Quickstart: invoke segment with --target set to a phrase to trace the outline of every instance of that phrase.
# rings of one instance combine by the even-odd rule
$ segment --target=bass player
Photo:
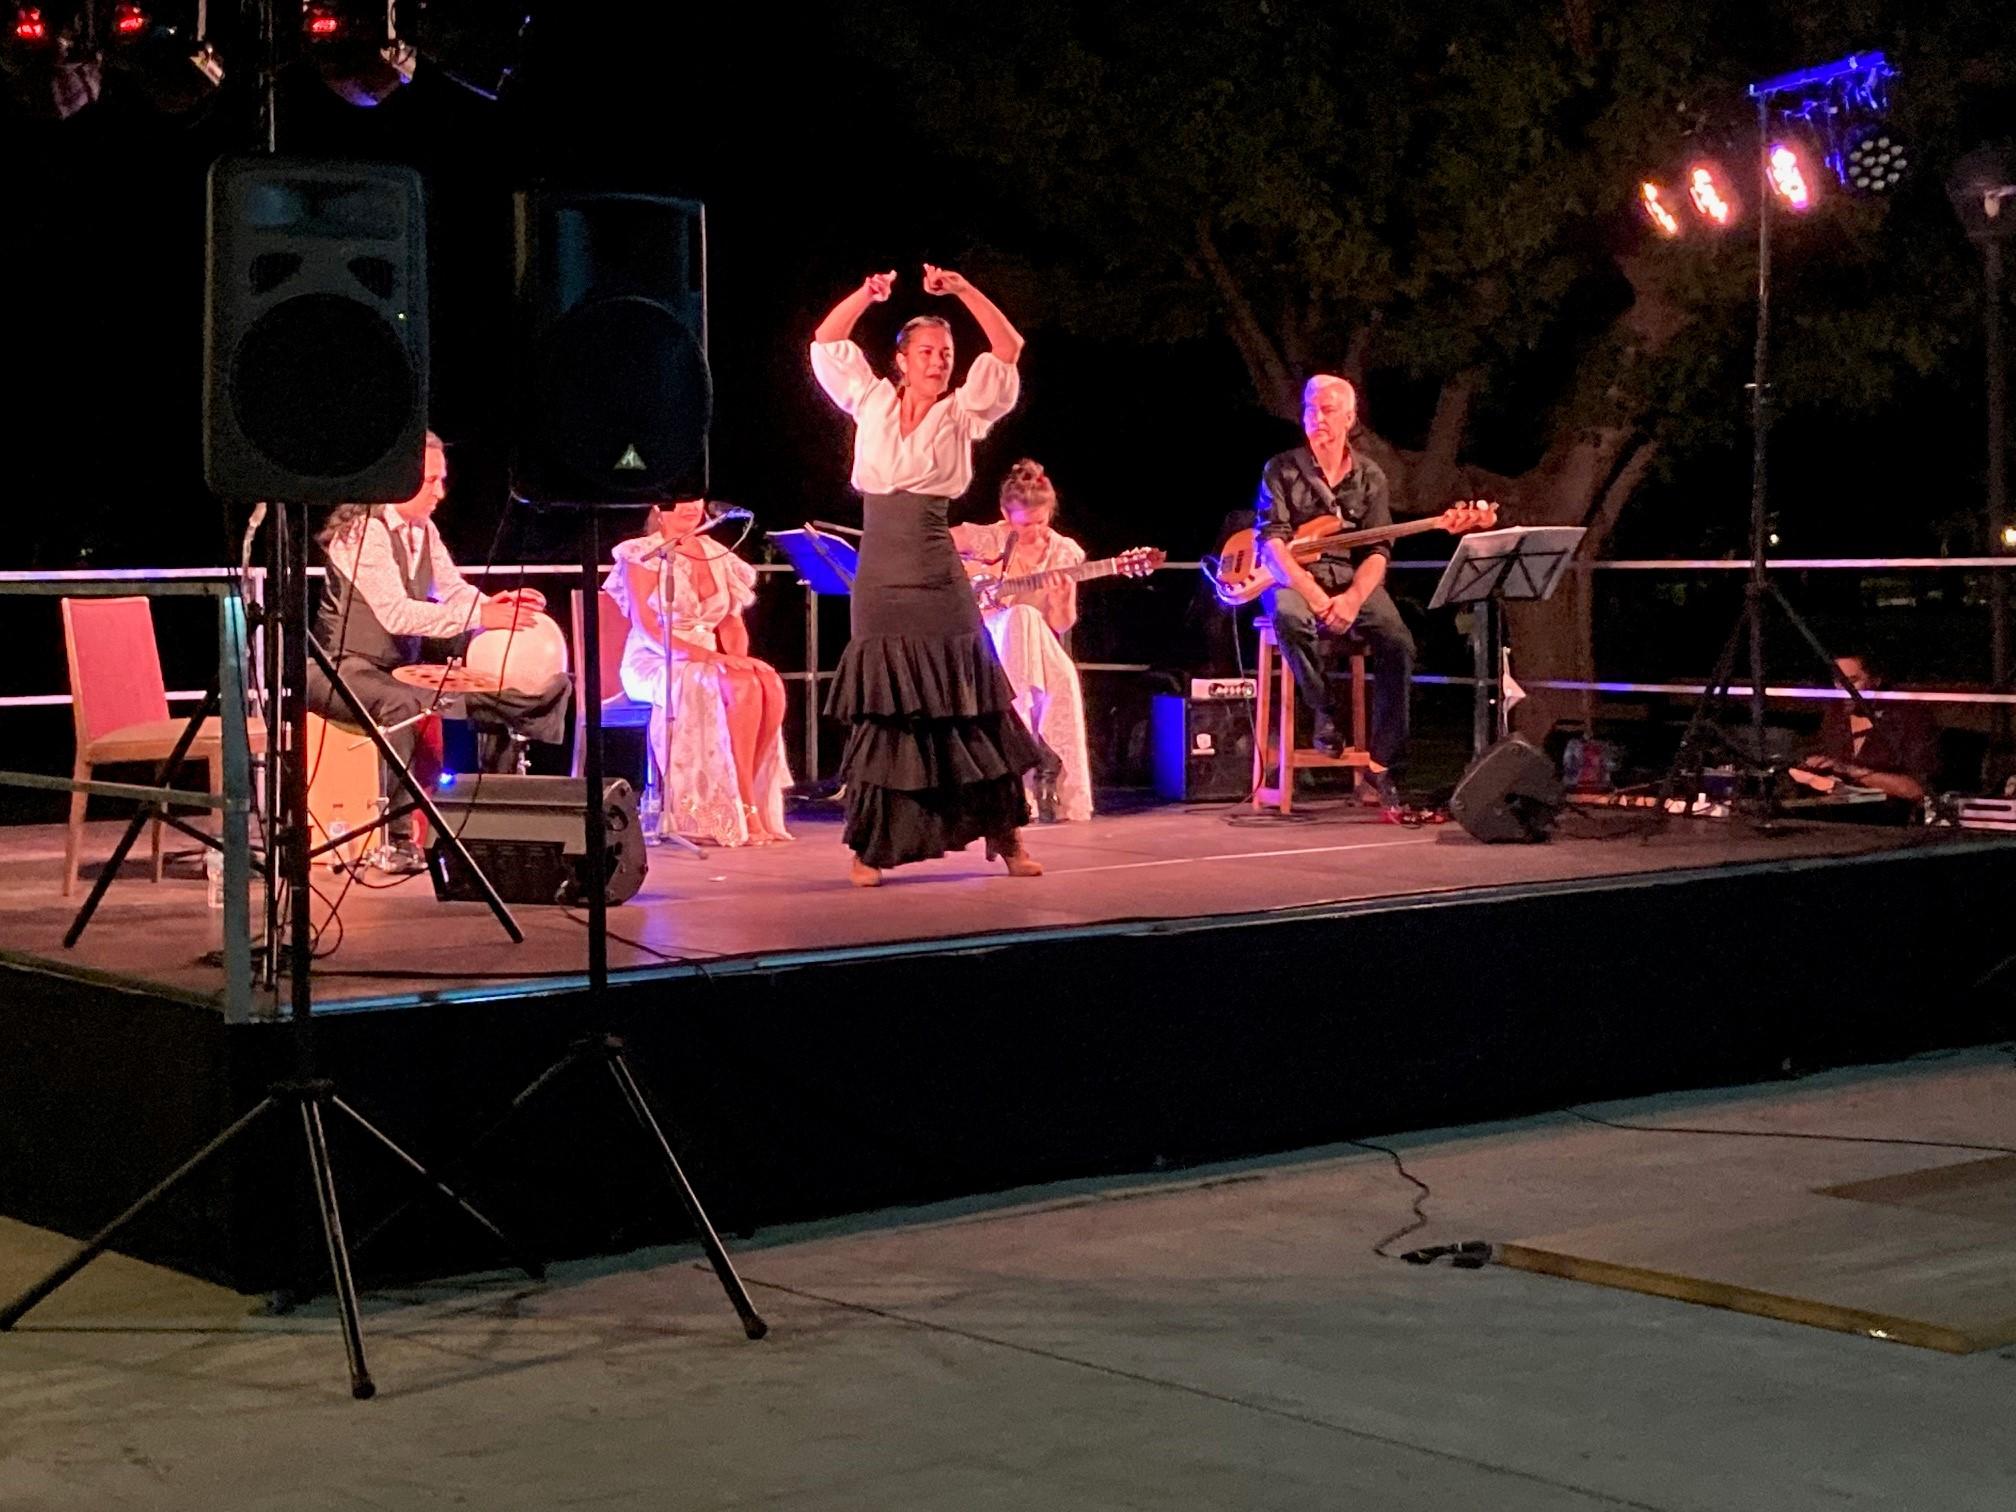
[[[1268,570],[1275,584],[1265,596],[1280,650],[1302,698],[1314,712],[1314,745],[1329,756],[1345,749],[1319,653],[1319,638],[1355,631],[1368,643],[1374,680],[1370,711],[1369,790],[1390,818],[1403,807],[1396,779],[1408,740],[1415,642],[1384,585],[1391,548],[1384,542],[1363,546],[1348,558],[1325,556],[1304,567],[1287,549],[1298,528],[1329,514],[1347,531],[1392,525],[1388,479],[1375,461],[1352,450],[1348,438],[1358,419],[1354,386],[1340,377],[1319,373],[1303,387],[1302,418],[1306,444],[1273,457],[1264,467],[1256,502],[1256,518]]]

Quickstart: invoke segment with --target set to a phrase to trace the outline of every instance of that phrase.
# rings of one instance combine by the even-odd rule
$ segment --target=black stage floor
[[[644,892],[611,914],[613,990],[598,1002],[585,991],[583,922],[554,908],[519,909],[528,940],[512,946],[480,905],[435,903],[425,881],[345,895],[317,971],[319,1067],[393,1135],[430,1161],[460,1150],[581,1035],[620,1031],[718,1220],[734,1229],[1076,1176],[1165,1167],[1691,1085],[1727,1083],[2006,1034],[2016,839],[1811,823],[1763,836],[1723,822],[1679,820],[1648,838],[1598,837],[1589,815],[1543,846],[1483,847],[1452,827],[1404,829],[1336,803],[1294,822],[1252,820],[1229,810],[1146,809],[1028,833],[1048,875],[1014,880],[973,853],[894,873],[879,890],[850,888],[834,815],[801,816],[795,845],[690,856],[656,851]],[[0,1213],[76,1233],[92,1229],[294,1070],[294,1036],[274,1021],[225,1026],[200,879],[120,879],[76,952],[61,950],[60,831],[0,830]],[[470,1186],[527,1245],[555,1254],[624,1248],[679,1232],[661,1183],[604,1082],[579,1074],[529,1107],[470,1171]],[[290,1279],[303,1226],[299,1138],[276,1123],[262,1149],[244,1152],[132,1237],[132,1251],[254,1291]],[[406,1219],[373,1247],[366,1275],[483,1267],[495,1258],[450,1221]],[[405,1194],[398,1174],[368,1145],[337,1150],[359,1229]],[[94,826],[86,856],[108,852],[113,828]]]

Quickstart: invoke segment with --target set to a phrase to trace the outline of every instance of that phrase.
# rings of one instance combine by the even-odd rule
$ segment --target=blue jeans
[[[1398,770],[1402,762],[1410,726],[1411,680],[1416,651],[1414,640],[1391,597],[1382,585],[1366,599],[1351,629],[1367,643],[1374,680],[1370,703],[1369,753],[1380,766]],[[1328,633],[1300,592],[1278,586],[1269,592],[1264,603],[1273,620],[1279,649],[1294,678],[1302,700],[1316,711],[1331,712],[1331,695],[1320,656],[1318,639]],[[1349,564],[1320,562],[1311,573],[1327,592],[1342,593],[1352,578]]]

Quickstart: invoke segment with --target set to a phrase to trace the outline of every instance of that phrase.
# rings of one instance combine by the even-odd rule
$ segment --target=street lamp
[[[2006,371],[2002,335],[2002,243],[2016,233],[2016,153],[2004,145],[1982,147],[1958,161],[1948,179],[1948,194],[1969,237],[1981,248],[1984,268],[1987,437],[1987,533],[1989,554],[2008,551],[2016,537],[2007,520],[2006,477]],[[1991,573],[1990,591],[1992,682],[1998,690],[2008,686],[2010,667],[2007,597],[2001,571]]]

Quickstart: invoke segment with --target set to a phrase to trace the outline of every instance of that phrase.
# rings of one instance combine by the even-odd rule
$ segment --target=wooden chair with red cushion
[[[153,763],[162,770],[181,736],[187,720],[170,712],[148,598],[136,597],[65,599],[61,601],[76,740],[73,778],[89,782],[95,767],[122,763]],[[222,773],[222,720],[206,719],[185,760],[205,767],[207,791],[215,792]],[[62,892],[67,898],[76,888],[88,794],[72,793],[66,839]],[[152,829],[151,864],[154,881],[162,876],[161,823],[158,809]],[[248,728],[248,744],[254,753],[264,750],[264,731],[255,724]]]

